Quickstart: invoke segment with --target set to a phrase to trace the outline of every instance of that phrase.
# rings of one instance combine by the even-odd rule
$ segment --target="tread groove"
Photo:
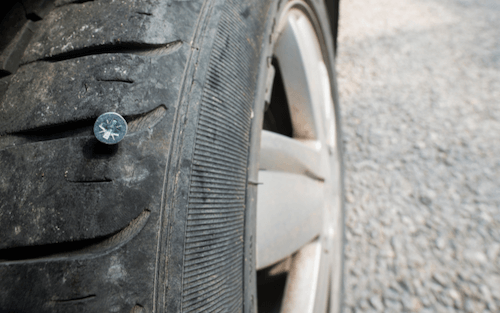
[[[100,79],[96,79],[97,81],[104,82],[117,82],[122,83],[133,84],[134,82],[133,80],[125,79],[102,79],[98,78]]]
[[[60,0],[55,2],[55,7],[61,7],[74,4],[82,4],[88,2],[93,2],[96,0],[72,0],[68,1]]]
[[[63,123],[46,127],[37,128],[25,131],[9,133],[3,138],[0,137],[0,143],[2,142],[2,139],[18,139],[14,140],[16,145],[54,140],[73,137],[89,136],[93,136],[93,126],[95,122],[95,118],[92,118],[79,121],[67,123]],[[128,130],[127,135],[154,127],[165,115],[167,110],[166,105],[161,105],[156,108],[143,114],[128,116],[124,116],[128,124]],[[0,150],[6,148],[0,144]]]
[[[139,233],[145,225],[149,218],[150,214],[150,210],[145,210],[124,228],[112,234],[106,236],[74,242],[67,242],[29,247],[20,247],[8,248],[0,250],[0,264],[37,262],[54,260],[93,257],[104,254],[117,248],[129,241]]]
[[[53,63],[89,56],[104,54],[133,54],[150,56],[161,55],[165,55],[175,51],[182,45],[182,41],[178,40],[177,41],[161,44],[150,44],[131,42],[123,42],[112,44],[107,44],[91,46],[76,50],[74,50],[52,56],[46,57],[33,61],[28,62],[23,65],[39,61],[53,62]]]
[[[96,295],[95,294],[91,294],[91,295],[80,297],[70,299],[54,300],[51,302],[58,303],[65,303],[78,302],[83,301],[90,300],[96,297]]]

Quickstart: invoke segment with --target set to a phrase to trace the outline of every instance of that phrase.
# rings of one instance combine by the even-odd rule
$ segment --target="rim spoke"
[[[317,109],[321,107],[322,103],[322,90],[321,73],[317,72],[322,59],[317,41],[311,34],[315,32],[305,16],[291,13],[283,23],[286,23],[277,43],[275,49],[275,54],[279,64],[286,64],[286,66],[280,66],[287,96],[294,132],[294,137],[304,139],[320,139],[322,131],[321,126],[321,113]]]
[[[266,267],[288,256],[299,249],[321,233],[322,226],[322,219],[324,205],[323,198],[324,191],[322,182],[300,174],[272,171],[259,171],[259,180],[262,184],[258,188],[257,211],[257,269]]]
[[[315,297],[304,295],[314,295],[317,288],[318,282],[320,275],[324,275],[328,276],[328,271],[325,273],[321,273],[321,262],[322,246],[320,240],[315,240],[304,247],[293,257],[292,264],[293,269],[290,273],[289,281],[294,283],[287,283],[287,287],[285,293],[283,301],[283,306],[280,312],[293,313],[311,313],[317,310],[315,301]]]
[[[322,168],[323,161],[321,155],[321,146],[319,142],[315,141],[302,142],[282,135],[267,131],[262,131],[261,140],[260,165],[260,170],[275,171],[282,171],[291,173],[302,174],[318,180],[323,180],[325,174]]]

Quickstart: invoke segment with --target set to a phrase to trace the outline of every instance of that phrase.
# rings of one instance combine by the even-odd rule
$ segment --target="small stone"
[[[434,273],[432,277],[433,277],[433,279],[441,285],[441,286],[446,287],[449,285],[449,280],[443,275],[439,273]]]
[[[492,296],[490,289],[485,285],[481,285],[479,289],[480,289],[481,294],[483,295],[486,302],[489,310],[494,312],[497,311],[497,307],[495,302]]]
[[[436,281],[430,281],[432,282],[428,282],[427,285],[429,289],[430,290],[434,293],[432,294],[436,294],[442,291],[443,289],[441,284],[434,282]]]
[[[423,305],[427,307],[431,306],[433,303],[433,301],[431,301],[436,299],[433,296],[432,298],[427,296],[423,296],[419,298],[421,299],[419,300],[421,300]]]
[[[346,196],[346,201],[349,203],[354,203],[355,201],[354,195],[351,193],[347,193]]]
[[[497,258],[500,251],[500,244],[496,243],[495,243],[488,247],[487,250],[487,255],[490,261],[491,262],[495,262]]]
[[[367,300],[366,299],[362,299],[358,304],[358,305],[361,309],[366,310],[370,309],[370,306]]]
[[[400,295],[399,294],[396,290],[392,288],[389,288],[385,290],[384,294],[384,298],[389,300],[393,300],[395,301],[400,299]]]
[[[448,293],[450,297],[454,300],[461,300],[461,296],[459,292],[457,290],[453,289],[449,289]]]
[[[426,148],[426,146],[425,142],[421,141],[417,141],[414,146],[417,149],[421,150]]]
[[[400,286],[405,290],[411,294],[415,294],[415,291],[413,286],[410,281],[406,280],[403,280],[399,281]],[[404,275],[407,276],[409,275]]]
[[[395,236],[391,238],[391,245],[396,252],[401,251],[403,246],[402,243],[401,239],[398,237]]]
[[[458,277],[463,281],[467,281],[471,280],[472,273],[468,270],[463,270],[465,271],[461,271],[458,273]]]
[[[487,258],[485,254],[483,252],[479,251],[473,251],[469,250],[464,252],[464,257],[470,262],[474,264],[484,264],[487,262]]]
[[[369,170],[378,171],[379,169],[379,165],[373,161],[371,160],[365,160],[353,165],[358,171],[362,171],[367,169]]]
[[[498,308],[495,302],[493,301],[489,301],[488,303],[487,301],[487,306],[490,311],[493,312],[498,312]]]
[[[390,246],[383,249],[380,252],[380,256],[382,257],[391,259],[395,257],[395,254],[391,247]]]
[[[436,239],[436,245],[438,249],[443,250],[445,248],[447,239],[444,237],[438,237],[440,238]]]
[[[471,313],[483,312],[483,311],[485,308],[485,304],[480,302],[474,301],[469,298],[467,299],[466,299],[464,307],[465,311]]]
[[[384,306],[382,302],[381,297],[378,295],[374,296],[369,299],[370,304],[378,311],[382,311],[384,310]]]
[[[402,297],[402,301],[404,309],[407,310],[415,312],[419,311],[422,307],[422,305],[420,301],[415,297],[413,297],[407,294],[406,294]]]
[[[385,306],[390,310],[397,312],[401,312],[402,311],[403,307],[400,301],[396,301],[388,299],[384,299]]]
[[[439,293],[436,297],[441,303],[447,307],[452,307],[454,305],[454,301],[449,297],[445,294],[443,293]]]
[[[419,199],[421,203],[427,206],[430,206],[432,204],[432,200],[428,197],[424,196],[421,196]]]

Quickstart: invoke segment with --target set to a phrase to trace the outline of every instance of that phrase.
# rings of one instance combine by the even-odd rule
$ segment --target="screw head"
[[[114,112],[108,112],[99,116],[96,121],[94,125],[94,133],[96,137],[100,142],[111,145],[116,144],[123,139],[127,132],[127,124],[125,120],[121,115]]]

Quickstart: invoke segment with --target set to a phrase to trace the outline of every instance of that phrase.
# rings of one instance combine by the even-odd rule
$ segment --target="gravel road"
[[[342,0],[337,67],[344,132],[347,201],[346,218],[345,312],[500,312],[500,0]]]

